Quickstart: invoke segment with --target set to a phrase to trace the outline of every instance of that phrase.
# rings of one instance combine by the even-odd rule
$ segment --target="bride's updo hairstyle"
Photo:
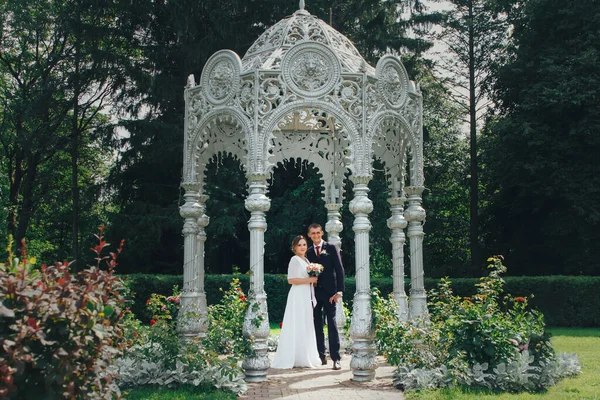
[[[306,241],[305,237],[303,235],[299,235],[293,238],[292,243],[291,249],[294,254],[296,254],[296,253],[295,249],[301,240],[305,240]]]

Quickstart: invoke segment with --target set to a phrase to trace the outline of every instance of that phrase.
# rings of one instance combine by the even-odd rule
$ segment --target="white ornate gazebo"
[[[204,246],[209,218],[205,213],[206,196],[203,189],[206,166],[215,155],[231,154],[242,160],[248,182],[248,196],[244,205],[252,213],[248,225],[250,232],[250,277],[249,306],[244,327],[244,336],[253,337],[254,354],[243,362],[247,381],[264,381],[270,364],[267,354],[269,327],[264,280],[264,233],[267,228],[266,214],[270,207],[266,181],[274,165],[290,158],[301,158],[314,163],[323,176],[328,220],[325,226],[329,241],[341,245],[339,234],[343,229],[340,216],[344,175],[349,169],[354,186],[350,209],[354,215],[356,282],[351,325],[353,380],[369,381],[375,377],[375,347],[370,305],[369,234],[371,226],[368,215],[374,209],[368,195],[374,157],[383,160],[389,178],[391,216],[388,221],[393,245],[393,288],[400,318],[404,320],[427,313],[423,276],[422,246],[425,212],[421,205],[423,188],[422,97],[418,86],[408,79],[407,73],[399,58],[389,54],[382,57],[374,68],[363,59],[350,40],[304,9],[304,1],[300,1],[300,10],[271,27],[254,43],[241,60],[237,54],[229,50],[218,51],[205,64],[199,84],[190,75],[185,92],[186,113],[185,122],[183,182],[185,203],[180,210],[184,220],[184,280],[180,332],[184,338],[205,336],[207,321],[207,307],[204,286]],[[409,303],[404,288],[404,231],[406,227],[410,243],[411,290]],[[258,315],[264,317],[258,328],[252,323]]]

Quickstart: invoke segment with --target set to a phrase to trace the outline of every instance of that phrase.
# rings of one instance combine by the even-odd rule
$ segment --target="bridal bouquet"
[[[316,263],[310,263],[307,267],[307,269],[308,275],[312,277],[312,276],[317,277],[320,275],[324,268],[323,265]],[[316,286],[316,283],[312,285]]]

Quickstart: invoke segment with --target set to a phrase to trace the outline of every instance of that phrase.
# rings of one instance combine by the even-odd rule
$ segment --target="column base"
[[[242,366],[245,376],[245,381],[254,383],[257,382],[263,382],[267,380],[267,372],[270,365],[270,361],[267,354],[251,356],[247,358],[243,361]]]
[[[376,350],[373,339],[354,339],[353,346],[353,356],[350,365],[353,375],[352,381],[363,382],[375,380],[376,362],[375,358]]]

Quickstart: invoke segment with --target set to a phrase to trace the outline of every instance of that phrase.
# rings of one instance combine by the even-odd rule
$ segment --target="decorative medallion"
[[[217,105],[223,104],[229,101],[235,94],[240,84],[240,78],[241,62],[237,54],[229,50],[223,50],[214,54],[206,63],[201,76],[201,84],[203,92],[210,103]]]
[[[406,100],[408,89],[408,75],[404,67],[396,57],[390,55],[386,55],[377,63],[376,76],[378,80],[377,85],[378,92],[387,104],[394,109],[400,109]]]
[[[313,98],[321,96],[331,91],[338,81],[341,73],[341,67],[337,58],[330,49],[323,45],[316,43],[306,42],[292,47],[285,55],[282,62],[282,73],[284,80],[291,90],[303,96]]]

